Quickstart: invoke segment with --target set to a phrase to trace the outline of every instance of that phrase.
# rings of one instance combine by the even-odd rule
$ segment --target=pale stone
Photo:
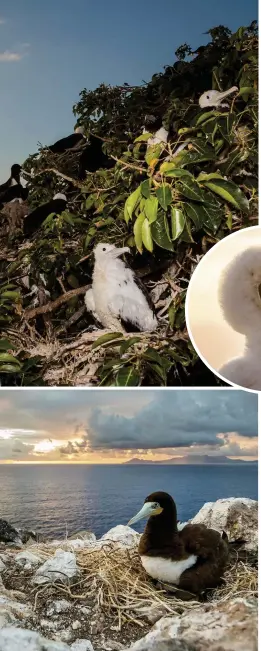
[[[114,548],[118,547],[123,548],[129,548],[136,547],[139,542],[141,534],[137,533],[135,530],[128,526],[122,525],[118,525],[111,529],[105,534],[102,537],[98,542],[99,542],[102,547],[106,543],[106,546],[109,542],[113,542]]]
[[[41,564],[43,559],[28,550],[26,550],[21,552],[15,556],[15,562],[20,566],[25,568],[23,569],[30,569],[37,566]]]
[[[4,571],[6,568],[6,567],[3,561],[0,559],[0,573]]]
[[[32,616],[32,611],[30,607],[25,604],[22,604],[6,595],[1,594],[0,597],[0,609],[3,609],[10,612],[12,614],[19,619],[27,618],[31,616]]]
[[[60,540],[55,540],[50,543],[50,547],[58,547],[67,551],[71,551],[83,549],[93,546],[96,542],[96,537],[94,533],[87,531],[82,531],[75,534],[62,541]]]
[[[0,629],[14,625],[15,625],[16,622],[16,618],[12,612],[2,606],[0,606]]]
[[[234,540],[238,538],[243,538],[246,542],[245,549],[252,550],[256,550],[258,543],[258,502],[249,498],[228,498],[226,499],[220,499],[215,502],[211,502],[205,503],[198,513],[191,521],[192,524],[205,524],[207,527],[215,529],[220,532],[224,531],[227,533],[229,540]]]
[[[67,611],[72,607],[72,603],[64,599],[54,601],[48,606],[47,611],[47,616],[51,616],[54,614],[59,614]]]
[[[81,628],[81,622],[78,620],[74,620],[76,621],[73,621],[72,625],[72,629],[75,630],[79,630],[77,629]]]
[[[159,620],[149,633],[144,637],[128,647],[128,651],[163,651],[183,649],[189,651],[245,651],[257,651],[257,600],[248,600],[236,598],[230,601],[204,605],[186,612],[179,616],[165,617]]]
[[[42,584],[48,582],[60,581],[61,582],[66,582],[75,578],[80,574],[79,570],[77,566],[75,554],[59,549],[55,551],[55,555],[46,561],[42,566],[38,568],[33,580],[37,584]]]
[[[67,645],[60,642],[51,641],[46,639],[36,632],[17,628],[12,627],[8,628],[5,628],[0,631],[0,651],[70,651],[70,649]]]
[[[88,640],[84,639],[77,639],[71,646],[71,651],[94,651],[92,643]]]

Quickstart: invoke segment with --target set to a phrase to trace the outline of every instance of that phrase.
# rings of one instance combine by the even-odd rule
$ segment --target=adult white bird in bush
[[[120,257],[125,253],[131,252],[129,247],[117,248],[114,244],[100,243],[94,249],[95,264],[94,264],[92,288],[86,292],[85,299],[85,304],[88,311],[92,312],[96,319],[101,322],[104,327],[114,331],[126,332],[121,322],[130,324],[139,330],[150,332],[156,329],[158,324],[150,298],[147,294],[144,286],[134,273]]]
[[[207,108],[213,106],[217,108],[221,106],[229,106],[226,104],[222,104],[222,101],[228,96],[233,93],[238,91],[238,87],[234,86],[224,92],[220,92],[216,90],[210,90],[205,92],[200,96],[199,100],[199,104],[201,108]]]
[[[226,363],[219,369],[219,373],[226,379],[245,388],[261,391],[261,246],[255,246],[246,250],[238,255],[224,270],[219,286],[219,300],[225,319],[234,330],[245,335],[245,347],[243,355],[232,359]]]

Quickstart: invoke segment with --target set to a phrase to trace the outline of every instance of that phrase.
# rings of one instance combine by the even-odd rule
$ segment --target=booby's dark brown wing
[[[203,590],[215,588],[222,583],[222,576],[228,560],[229,552],[228,541],[221,536],[219,532],[199,524],[200,525],[187,525],[184,529],[179,532],[180,541],[184,544],[184,548],[187,554],[193,554],[198,557],[196,564],[191,568],[184,571],[180,578],[179,587],[185,589],[198,593]]]

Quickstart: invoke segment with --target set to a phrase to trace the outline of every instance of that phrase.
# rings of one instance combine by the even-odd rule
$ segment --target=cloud
[[[258,427],[257,422],[257,396],[238,391],[227,390],[215,391],[169,391],[163,391],[155,392],[153,401],[139,410],[132,418],[117,414],[107,414],[101,407],[93,409],[88,423],[89,427],[88,438],[90,447],[97,450],[112,448],[131,449],[144,448],[175,448],[199,444],[203,445],[216,443],[216,434],[234,432],[247,437],[257,436]]]
[[[5,19],[0,17],[0,25],[7,23],[6,22],[6,20]]]
[[[0,62],[11,62],[20,61],[24,56],[24,54],[16,52],[13,52],[6,50],[4,52],[0,52]]]
[[[19,390],[13,389],[0,392],[0,459],[12,458],[12,446],[14,439],[34,448],[23,449],[23,459],[27,449],[29,461],[36,460],[38,455],[45,461],[90,461],[97,460],[136,454],[162,454],[166,457],[189,454],[224,454],[228,456],[256,456],[257,418],[257,395],[232,389],[210,390],[193,389],[185,390],[139,390],[125,391],[120,389],[111,391],[98,388],[91,390]]]

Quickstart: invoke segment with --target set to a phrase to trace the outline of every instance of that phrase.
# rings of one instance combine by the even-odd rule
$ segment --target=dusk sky
[[[37,143],[48,144],[72,132],[75,123],[72,108],[83,88],[94,89],[102,82],[113,85],[122,83],[139,84],[144,80],[148,81],[154,73],[162,71],[163,66],[174,62],[176,48],[186,42],[194,48],[207,42],[208,38],[204,33],[210,28],[222,24],[234,31],[241,25],[247,25],[257,18],[257,0],[187,0],[180,2],[173,0],[128,1],[116,0],[73,0],[46,0],[42,3],[31,0],[2,0],[0,8],[0,73],[1,93],[0,116],[0,182],[5,181],[14,162],[22,163],[27,156],[37,151]]]
[[[256,394],[234,390],[197,390],[193,389],[177,391],[140,390],[128,391],[88,390],[2,390],[0,396],[0,463],[51,463],[121,463],[135,456],[150,460],[166,460],[171,457],[192,454],[225,455],[231,458],[257,459],[257,409],[258,399]]]

